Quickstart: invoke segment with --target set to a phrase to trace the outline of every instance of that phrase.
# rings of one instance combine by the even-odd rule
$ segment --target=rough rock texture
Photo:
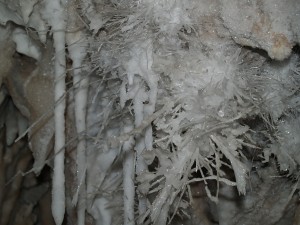
[[[51,43],[43,49],[42,60],[38,62],[31,58],[25,56],[19,55],[16,53],[14,58],[9,61],[14,64],[9,72],[14,75],[6,77],[6,86],[15,104],[21,112],[28,120],[30,128],[29,133],[29,145],[33,151],[33,155],[35,159],[34,170],[38,174],[43,167],[52,147],[53,143],[51,142],[54,131],[53,124],[52,113],[54,104],[53,97],[53,75],[51,63],[52,51]],[[25,134],[19,134],[20,136]]]
[[[265,1],[257,0],[252,1],[244,0],[241,1],[237,0],[227,0],[219,2],[222,4],[221,9],[221,17],[224,22],[224,26],[229,30],[231,36],[235,42],[243,46],[248,46],[266,50],[272,59],[282,60],[288,57],[291,53],[292,49],[295,45],[300,43],[300,26],[298,21],[300,20],[300,6],[297,0],[280,1],[280,0]]]
[[[12,30],[10,25],[9,25],[5,27],[0,26],[0,47],[2,54],[1,52],[0,59],[1,62],[0,67],[0,84],[2,84],[3,79],[8,76],[12,66],[13,66],[13,63],[12,58],[15,51],[15,45],[13,41],[10,38]]]

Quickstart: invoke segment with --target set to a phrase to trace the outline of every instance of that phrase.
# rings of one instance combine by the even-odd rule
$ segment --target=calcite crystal
[[[235,225],[246,224],[288,224],[299,225],[298,184],[300,163],[299,110],[300,61],[299,57],[300,29],[300,2],[296,0],[128,0],[123,1],[111,0],[0,0],[0,139],[4,141],[0,148],[0,216],[3,224],[21,224],[23,220],[28,224],[92,224],[152,224],[157,225],[172,224]]]

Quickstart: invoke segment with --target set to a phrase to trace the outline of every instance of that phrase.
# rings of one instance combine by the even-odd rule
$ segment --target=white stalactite
[[[65,210],[65,176],[64,171],[65,137],[65,115],[66,102],[65,97],[66,89],[65,80],[66,68],[65,45],[65,35],[66,25],[65,8],[60,0],[45,0],[44,17],[52,28],[55,52],[55,59],[54,63],[55,73],[55,84],[54,91],[55,101],[54,116],[55,126],[54,163],[53,183],[52,194],[52,212],[56,225],[61,225],[63,222]]]
[[[124,225],[134,225],[135,223],[134,214],[134,210],[135,188],[134,184],[135,170],[135,155],[133,150],[134,144],[134,138],[132,137],[131,136],[129,140],[124,142],[123,147],[124,156],[123,163],[123,175],[124,201]],[[124,128],[124,132],[129,132],[133,129],[133,125],[127,124],[126,124]]]
[[[65,111],[65,71],[65,31],[55,31],[53,37],[54,35],[54,43],[56,55],[55,62],[55,99],[56,105],[54,110],[55,130],[55,143],[54,150],[55,154],[54,163],[53,186],[52,212],[56,223],[58,225],[62,224],[63,219],[65,210],[65,187],[64,164],[65,142],[65,119],[64,115]]]
[[[54,163],[53,186],[52,212],[55,219],[56,224],[58,225],[62,224],[63,219],[65,210],[65,187],[64,164],[65,142],[65,119],[64,115],[65,111],[65,64],[66,66],[65,57],[65,31],[55,31],[53,37],[54,35],[54,43],[56,55],[55,64],[55,75],[56,79],[55,84],[55,99],[56,105],[54,110],[55,128],[55,143],[54,150],[55,154]]]
[[[86,139],[84,134],[86,130],[86,113],[88,93],[89,76],[83,76],[83,72],[82,67],[83,61],[86,55],[86,44],[85,35],[83,31],[78,29],[79,24],[78,24],[76,12],[72,3],[70,5],[68,12],[69,17],[68,22],[68,31],[69,31],[66,35],[66,39],[69,51],[69,55],[73,62],[72,64],[73,76],[74,97],[75,101],[75,121],[78,140],[77,147],[77,188],[78,188],[77,192],[78,196],[73,200],[73,204],[77,206],[77,225],[85,225],[86,200],[86,171],[87,167],[86,162]]]
[[[67,36],[68,48],[70,53],[70,57],[73,62],[73,84],[75,95],[75,121],[77,133],[78,140],[77,149],[77,183],[79,191],[77,206],[78,225],[85,225],[86,198],[86,186],[85,182],[86,160],[86,141],[84,133],[86,130],[86,113],[88,90],[88,84],[89,80],[88,76],[84,77],[82,75],[82,63],[84,58],[86,54],[86,50],[83,46],[82,32],[77,32],[77,34],[71,33]],[[76,204],[76,202],[73,203]]]
[[[75,112],[76,128],[78,137],[77,152],[77,183],[79,190],[79,196],[77,205],[78,209],[78,225],[85,225],[84,221],[86,206],[86,187],[85,182],[86,160],[86,142],[84,133],[86,130],[86,114],[87,96],[88,78],[82,78],[80,69],[74,69],[81,66],[81,62],[73,62],[74,75],[73,79],[75,90]]]
[[[124,96],[125,89],[124,84],[121,88],[122,95],[120,98],[121,105],[124,106],[126,100],[133,98],[134,118],[134,123],[135,127],[139,127],[142,124],[143,120],[154,113],[155,109],[157,94],[157,77],[152,70],[153,58],[153,51],[152,40],[150,39],[142,42],[133,47],[131,51],[131,57],[132,57],[126,65],[129,90]],[[146,128],[144,132],[136,136],[136,143],[134,148],[136,151],[136,164],[135,171],[137,175],[140,175],[148,170],[147,165],[142,155],[145,150],[152,150],[153,138],[151,125]],[[147,200],[145,196],[139,195],[139,205],[138,207],[139,215],[144,215],[147,209]],[[147,91],[147,84],[150,89],[151,90]]]
[[[139,127],[141,125],[144,118],[144,106],[143,102],[147,99],[147,95],[143,89],[144,88],[140,81],[135,84],[139,86],[139,89],[135,96],[133,100],[134,104],[135,122],[135,127]],[[142,154],[145,149],[145,141],[144,134],[142,133],[136,137],[136,144],[134,148],[136,151],[136,174],[139,175],[148,170],[147,166],[144,159],[143,160]],[[138,207],[139,215],[143,215],[146,211],[147,210],[146,205],[146,199],[145,197],[140,195],[138,198],[139,198],[139,203]],[[140,79],[135,78],[135,82]]]

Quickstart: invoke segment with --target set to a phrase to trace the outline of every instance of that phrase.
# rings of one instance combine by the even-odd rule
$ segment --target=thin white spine
[[[74,32],[68,32],[66,35],[66,40],[68,47],[69,52],[69,56],[72,60],[73,81],[74,95],[75,107],[74,105],[75,115],[75,123],[78,140],[76,153],[77,155],[76,159],[77,169],[77,196],[73,202],[74,205],[77,205],[77,225],[85,225],[86,197],[86,171],[87,167],[86,158],[86,140],[85,136],[86,126],[86,113],[88,93],[88,89],[89,77],[83,75],[82,65],[84,59],[86,55],[85,34],[83,30],[78,30]],[[76,0],[72,0],[68,6],[68,21],[67,26],[68,30],[73,30],[77,28],[80,23],[78,20],[78,16],[74,5],[76,5]]]
[[[64,171],[65,137],[65,114],[66,102],[65,98],[66,90],[65,80],[66,70],[66,62],[65,49],[66,37],[65,33],[66,27],[64,6],[62,5],[60,0],[47,0],[45,3],[43,17],[51,25],[53,34],[53,43],[55,51],[54,70],[55,75],[54,94],[55,107],[54,108],[54,126],[55,130],[54,157],[54,167],[52,183],[52,215],[56,224],[56,225],[60,225],[63,223],[65,211],[65,176]]]
[[[135,170],[135,155],[133,150],[134,140],[132,136],[130,139],[123,144],[124,157],[123,164],[123,171],[124,179],[123,177],[124,199],[124,225],[134,225],[135,223],[134,214],[134,210],[135,188],[134,184]],[[125,127],[124,131],[126,132],[130,132],[133,128],[134,127],[129,125]]]
[[[134,102],[135,123],[135,126],[138,127],[141,125],[144,118],[144,106],[143,102],[144,102],[146,98],[145,93],[142,86],[140,88],[133,100]],[[136,174],[139,175],[146,171],[148,169],[146,164],[142,156],[142,154],[145,149],[145,140],[143,135],[136,137],[136,144],[134,148],[136,151],[136,166],[135,171],[136,169]],[[138,196],[139,203],[138,207],[139,215],[143,215],[146,211],[147,210],[146,203],[146,198],[143,196]]]
[[[61,29],[57,30],[54,30],[53,34],[55,53],[55,94],[55,103],[56,103],[54,111],[55,131],[55,140],[54,151],[55,155],[54,162],[54,166],[52,200],[52,212],[56,225],[61,225],[63,221],[64,217],[65,209],[65,185],[64,164],[65,142],[65,107],[66,103],[65,96],[66,91],[65,80],[66,67],[65,50],[65,29]]]
[[[86,185],[85,181],[86,161],[86,141],[84,133],[86,130],[86,109],[87,105],[88,85],[88,77],[83,78],[81,74],[82,72],[80,68],[82,64],[82,61],[73,61],[74,74],[73,81],[75,87],[75,116],[77,133],[78,137],[77,154],[77,175],[79,192],[79,196],[77,205],[77,209],[78,225],[85,225],[86,198]]]

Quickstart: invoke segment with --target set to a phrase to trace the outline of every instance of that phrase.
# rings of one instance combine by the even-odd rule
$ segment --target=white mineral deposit
[[[0,225],[206,225],[300,225],[300,59],[300,2],[295,0],[66,0],[0,0]]]

